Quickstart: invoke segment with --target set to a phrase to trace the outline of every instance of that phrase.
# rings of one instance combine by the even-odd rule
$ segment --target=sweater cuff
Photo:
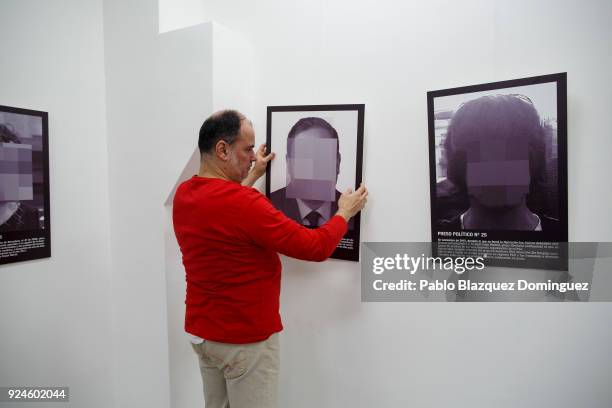
[[[342,236],[347,233],[348,227],[348,223],[343,217],[338,215],[334,215],[329,221],[329,223],[333,223],[339,227],[342,231]]]

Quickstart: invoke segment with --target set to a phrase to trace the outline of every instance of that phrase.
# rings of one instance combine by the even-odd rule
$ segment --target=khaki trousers
[[[203,383],[205,408],[278,408],[278,380],[280,359],[278,333],[274,333],[266,340],[260,342],[245,344],[232,344],[215,342],[207,340],[199,344],[191,344],[198,357]]]

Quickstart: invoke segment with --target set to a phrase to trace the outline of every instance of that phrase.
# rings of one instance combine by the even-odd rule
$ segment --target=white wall
[[[253,117],[258,141],[265,141],[265,106],[289,104],[366,103],[364,176],[371,198],[362,218],[363,241],[425,241],[429,239],[429,225],[426,91],[564,71],[568,72],[570,240],[609,241],[612,237],[612,220],[607,216],[612,200],[607,176],[612,170],[608,157],[612,147],[606,117],[612,103],[612,86],[608,78],[612,68],[612,4],[608,1],[460,1],[399,2],[388,0],[366,1],[242,1],[202,0],[192,14],[215,20],[251,39],[255,50],[255,111]],[[282,405],[293,407],[450,406],[469,407],[612,406],[609,381],[612,358],[606,347],[612,339],[611,304],[478,304],[360,303],[359,265],[336,261],[313,264],[284,259],[282,306],[285,329],[282,336]],[[160,15],[161,26],[181,27],[180,15]],[[185,0],[176,7],[191,7]]]
[[[164,270],[164,203],[169,185],[173,184],[182,167],[176,164],[185,161],[193,147],[186,144],[182,130],[195,128],[197,124],[178,120],[182,111],[207,111],[207,97],[202,100],[185,99],[183,91],[187,85],[178,74],[172,75],[167,69],[172,53],[163,46],[158,35],[158,21],[157,2],[150,0],[121,1],[110,0],[104,2],[104,28],[105,36],[109,161],[110,211],[112,243],[113,306],[115,351],[115,385],[117,396],[117,407],[166,407],[170,405],[168,346],[166,311],[166,288]]]
[[[252,52],[237,36],[218,24],[208,23],[158,34],[157,1],[143,0],[127,2],[108,0],[104,5],[111,214],[113,293],[117,403],[120,407],[145,406],[149,407],[188,406],[202,402],[201,393],[182,391],[198,388],[197,365],[183,331],[185,280],[171,226],[170,207],[163,207],[172,200],[172,191],[177,182],[191,176],[198,169],[184,171],[185,164],[194,162],[198,131],[204,118],[212,113],[216,105],[235,105],[250,111],[252,81],[248,79],[249,67],[242,65]],[[237,83],[231,80],[235,77],[242,79]]]
[[[206,18],[202,2],[201,0],[158,0],[159,13],[158,17],[159,27],[159,32],[163,33],[177,29],[181,29],[192,25],[196,25],[210,20]]]
[[[3,0],[0,5],[0,104],[47,111],[49,115],[49,124],[52,258],[0,266],[0,385],[70,386],[70,407],[113,407],[111,313],[109,262],[109,220],[105,102],[102,4],[101,0],[69,0],[61,3],[29,0]],[[43,406],[39,404],[20,404],[20,406]]]

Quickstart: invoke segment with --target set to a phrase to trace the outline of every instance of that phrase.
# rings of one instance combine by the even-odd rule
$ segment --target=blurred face
[[[296,134],[294,138],[288,141],[287,168],[287,189],[286,194],[288,198],[297,198],[305,200],[330,201],[335,201],[336,182],[339,173],[340,157],[338,150],[338,140],[333,137],[327,129],[316,127],[308,129]]]
[[[7,201],[33,200],[33,195],[32,156],[32,149],[31,145],[11,143],[0,143],[0,202]]]
[[[246,178],[250,170],[252,164],[256,159],[254,149],[255,137],[251,122],[246,119],[243,119],[238,137],[229,149],[228,176],[234,181],[240,183]]]
[[[469,196],[482,206],[496,210],[502,210],[518,206],[523,203],[529,191],[530,182],[528,145],[526,140],[494,139],[492,140],[472,142],[466,151],[467,167],[466,183]]]

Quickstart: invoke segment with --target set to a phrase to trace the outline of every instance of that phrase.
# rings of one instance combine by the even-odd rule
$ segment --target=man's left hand
[[[266,155],[267,148],[265,144],[261,144],[256,153],[256,160],[251,171],[257,179],[266,173],[267,163],[275,157],[274,151]]]
[[[250,172],[245,180],[243,180],[242,185],[249,186],[253,186],[257,179],[258,179],[265,174],[268,162],[275,158],[275,153],[273,152],[266,155],[266,151],[267,149],[265,144],[262,144],[258,149],[256,153],[256,159]]]

